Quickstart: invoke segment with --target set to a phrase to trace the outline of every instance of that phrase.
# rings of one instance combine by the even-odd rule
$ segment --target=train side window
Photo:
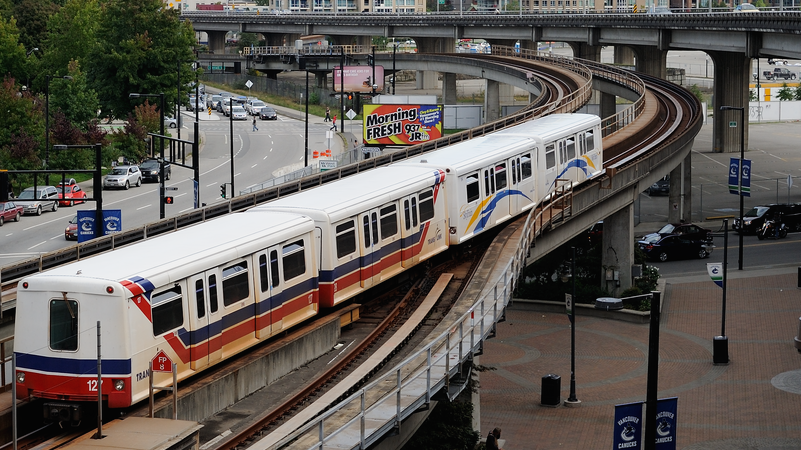
[[[234,304],[239,301],[246,299],[249,295],[249,288],[248,269],[246,261],[240,261],[234,265],[223,269],[223,302],[226,307]]]
[[[409,230],[411,227],[411,216],[410,211],[409,200],[407,199],[403,201],[404,209],[404,222],[405,230]]]
[[[488,170],[484,170],[485,193],[485,197],[489,197],[491,193],[490,189],[489,174]]]
[[[356,238],[355,225],[352,219],[346,222],[338,225],[335,227],[336,233],[336,240],[337,258],[341,258],[356,252]]]
[[[478,200],[480,196],[478,173],[474,173],[466,177],[465,182],[467,197],[467,202],[470,203]]]
[[[564,140],[558,142],[559,152],[559,158],[560,164],[562,164],[566,163],[567,159],[567,155],[566,148]]]
[[[201,318],[205,317],[205,299],[203,282],[202,278],[195,281],[195,293],[197,313],[197,318]]]
[[[372,214],[371,212],[371,218],[370,223],[371,221],[372,235],[372,243],[373,245],[377,245],[379,240],[378,235],[378,217],[377,213],[373,212]]]
[[[517,170],[518,164],[517,160],[513,158],[512,161],[511,174],[512,172],[512,184],[515,185],[517,184]]]
[[[507,184],[507,178],[506,163],[499,163],[495,168],[495,174],[496,186],[498,190],[506,188]]]
[[[432,219],[435,215],[433,195],[433,190],[429,189],[418,194],[420,202],[420,219],[421,223]]]
[[[370,246],[370,235],[369,216],[365,215],[363,218],[364,243],[365,248],[369,248]]]
[[[398,230],[397,217],[397,209],[395,204],[380,208],[380,218],[381,240],[386,239],[397,234]]]
[[[418,224],[418,215],[417,202],[417,198],[413,197],[412,197],[411,201],[412,219],[412,226],[416,228]]]
[[[556,164],[555,149],[555,144],[548,144],[546,147],[545,157],[546,159],[546,169],[549,170],[554,168]]]
[[[216,275],[210,275],[208,279],[209,298],[210,304],[209,303],[211,313],[216,313],[218,309],[218,299],[217,288]]]
[[[258,260],[259,272],[261,292],[267,292],[269,289],[269,282],[267,262],[267,258],[265,254],[260,254]]]
[[[282,247],[283,255],[282,259],[284,270],[284,281],[287,281],[302,275],[306,273],[306,265],[305,250],[303,240],[299,240]]]
[[[272,250],[270,253],[270,271],[272,279],[272,287],[274,288],[278,286],[280,277],[279,276],[279,269],[278,254],[276,250]]]
[[[572,160],[576,158],[575,138],[569,138],[565,140],[565,144],[567,151],[567,156],[568,160]]]
[[[76,300],[58,299],[52,299],[50,302],[49,320],[50,348],[56,351],[77,351],[78,345],[78,304]]]
[[[158,293],[154,293],[151,297],[153,335],[157,336],[183,325],[183,310],[181,289],[179,285],[172,288]]]
[[[584,139],[585,132],[582,132],[578,134],[577,139],[578,151],[579,155],[584,155],[587,153],[586,148],[586,143]]]
[[[528,155],[523,155],[521,162],[521,168],[522,170],[521,179],[529,179],[532,175],[532,167],[531,154],[526,154]]]
[[[590,130],[585,133],[584,139],[587,151],[593,151],[595,148],[594,139],[594,135],[593,130]]]

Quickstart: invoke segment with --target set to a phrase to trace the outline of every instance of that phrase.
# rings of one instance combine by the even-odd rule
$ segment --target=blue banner
[[[95,237],[95,218],[96,210],[79,210],[77,213],[77,237],[79,243],[87,241]],[[103,235],[112,234],[122,231],[121,210],[103,210]]]
[[[622,449],[642,449],[641,444],[643,404],[641,401],[636,403],[624,404],[615,406],[614,443],[613,449],[617,450]]]
[[[656,450],[676,450],[676,430],[677,398],[674,398],[660,399],[657,403],[656,434]]]
[[[730,161],[728,177],[728,184],[730,193],[735,195],[741,192],[743,196],[750,197],[751,164],[751,161],[743,159],[741,164],[741,160],[738,158],[730,158]],[[740,181],[739,176],[742,169],[742,186],[740,186]]]

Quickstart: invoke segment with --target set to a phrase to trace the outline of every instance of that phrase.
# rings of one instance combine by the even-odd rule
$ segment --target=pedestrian
[[[252,121],[253,129],[252,131],[258,131],[258,129],[256,123],[256,117],[254,116]]]
[[[495,427],[488,435],[486,441],[486,450],[502,450],[499,446],[499,441],[501,433],[500,428]]]
[[[337,117],[335,114],[332,119],[332,125],[330,129],[331,130],[338,131],[336,123]]]
[[[326,106],[326,111],[324,121],[325,122],[331,121],[330,111],[330,107]]]

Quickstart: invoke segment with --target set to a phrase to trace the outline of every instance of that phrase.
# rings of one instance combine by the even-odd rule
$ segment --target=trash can
[[[728,341],[727,336],[715,336],[713,342],[713,364],[729,364],[728,349]]]
[[[618,310],[623,309],[623,304],[621,299],[617,298],[605,297],[597,298],[594,307],[596,309],[609,311],[610,310]]]
[[[549,374],[542,377],[541,398],[541,405],[555,407],[560,405],[561,401],[560,390],[561,392],[561,380],[560,376],[553,374]]]
[[[800,354],[801,352],[801,318],[799,318],[798,334],[797,335],[794,339],[794,345]]]

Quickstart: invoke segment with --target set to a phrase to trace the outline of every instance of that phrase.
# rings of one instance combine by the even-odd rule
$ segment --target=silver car
[[[242,106],[233,105],[233,109],[232,118],[234,120],[247,120],[247,114],[245,108]]]
[[[57,211],[59,201],[58,190],[53,186],[39,186],[35,188],[30,187],[23,190],[15,200],[16,205],[24,207],[23,214],[27,215],[30,214],[41,215],[43,210]]]
[[[263,101],[256,99],[254,100],[249,100],[245,107],[249,114],[255,116],[260,114],[261,110],[267,105]]]
[[[104,178],[103,185],[103,189],[116,188],[128,189],[132,185],[139,187],[142,183],[142,175],[138,166],[134,165],[129,165],[127,166],[120,166],[114,167],[110,173]]]

